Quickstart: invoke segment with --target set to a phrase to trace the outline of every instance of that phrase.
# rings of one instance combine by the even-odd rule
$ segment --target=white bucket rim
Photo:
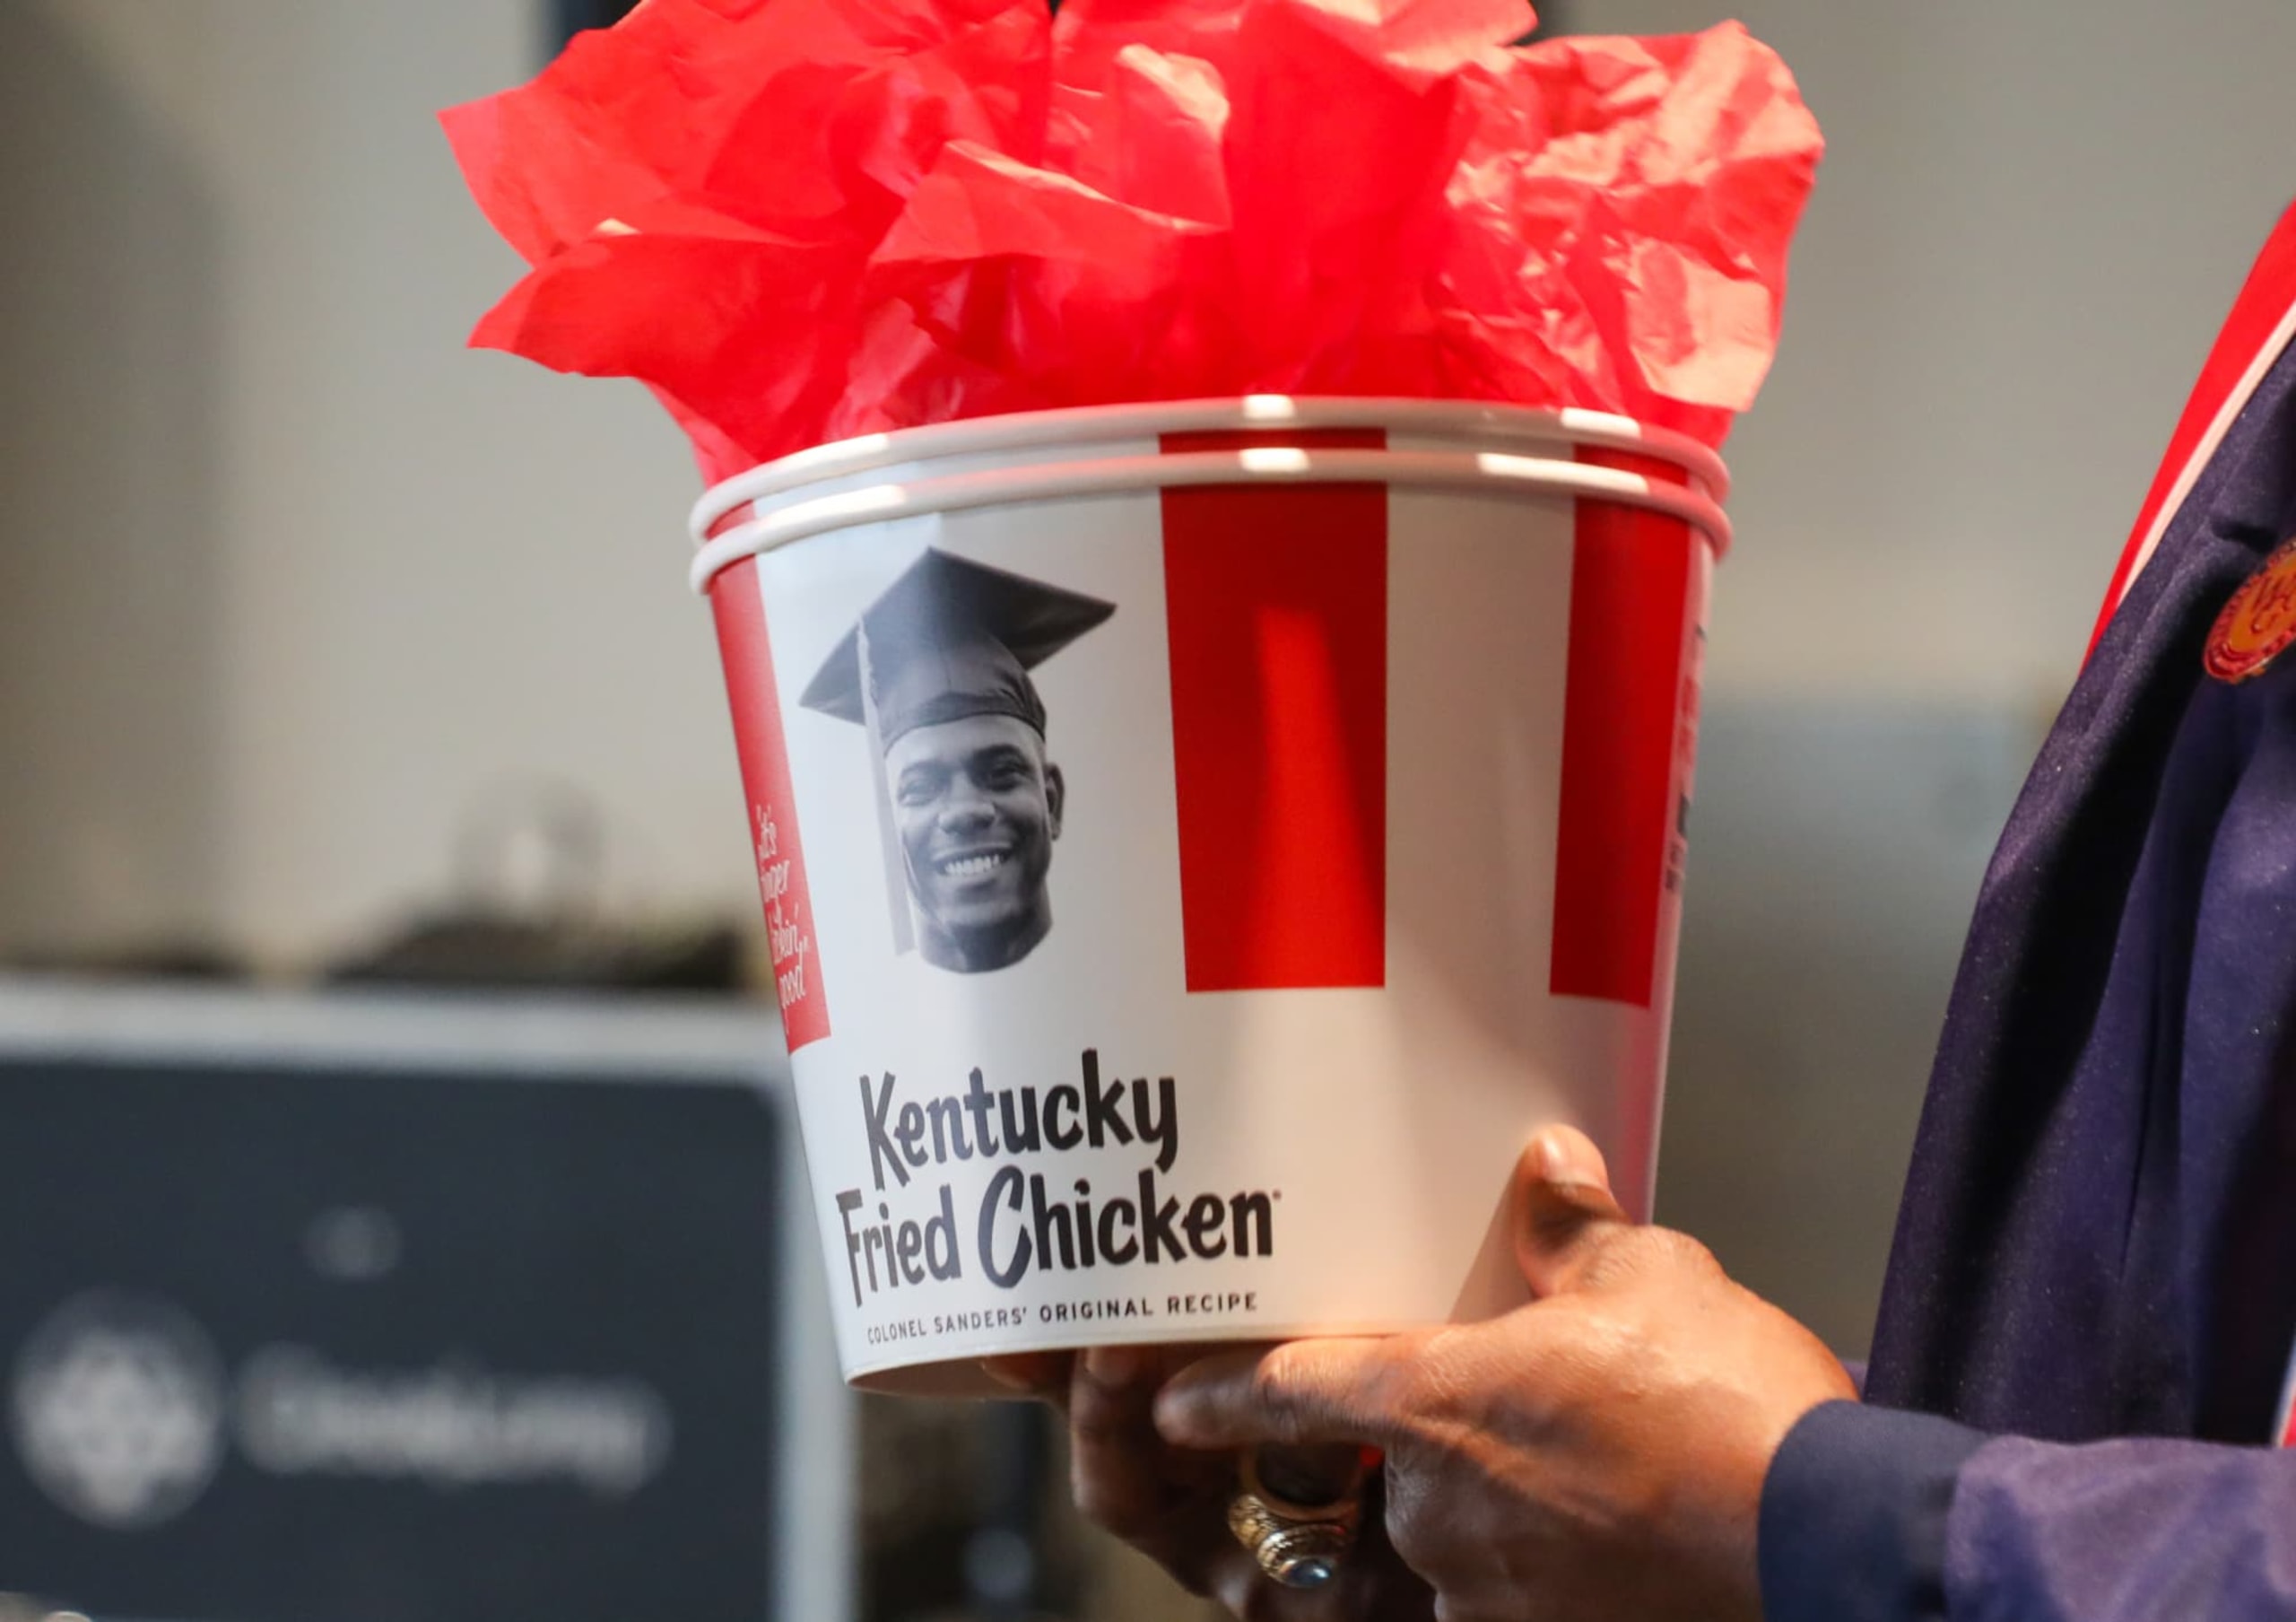
[[[695,593],[707,596],[718,573],[741,560],[852,526],[983,507],[1085,498],[1152,488],[1239,484],[1358,484],[1547,493],[1602,499],[1653,510],[1683,519],[1704,533],[1718,562],[1727,554],[1731,526],[1720,505],[1693,489],[1597,465],[1499,452],[1428,452],[1273,447],[1018,466],[865,487],[796,502],[727,530],[707,542],[692,558],[688,578]]]
[[[1680,467],[1718,503],[1727,500],[1730,484],[1726,465],[1715,449],[1683,433],[1647,425],[1624,415],[1573,408],[1546,409],[1493,403],[1377,397],[1254,395],[1171,402],[1152,402],[1006,414],[858,436],[801,450],[723,480],[703,493],[690,513],[688,530],[697,546],[707,545],[711,529],[736,509],[814,482],[847,477],[883,467],[1034,446],[1175,432],[1363,427],[1590,447],[1646,456]]]

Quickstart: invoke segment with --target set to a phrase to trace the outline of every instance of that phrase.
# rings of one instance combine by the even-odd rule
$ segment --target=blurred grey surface
[[[1657,1201],[1657,1219],[1704,1239],[1740,1280],[1801,1317],[1845,1356],[1863,1356],[1926,1075],[1978,884],[2041,734],[2042,718],[1944,706],[1734,701],[1710,707],[1703,722]]]

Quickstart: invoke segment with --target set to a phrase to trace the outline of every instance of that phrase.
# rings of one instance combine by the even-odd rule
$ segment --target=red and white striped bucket
[[[1256,397],[988,418],[822,447],[726,482],[696,508],[693,580],[715,607],[846,1375],[878,1390],[978,1392],[979,1356],[1063,1347],[1372,1332],[1497,1313],[1523,1298],[1501,1224],[1509,1171],[1531,1130],[1568,1121],[1603,1146],[1624,1201],[1647,1212],[1654,1171],[1711,567],[1728,545],[1723,466],[1704,446],[1611,416],[1424,402]]]

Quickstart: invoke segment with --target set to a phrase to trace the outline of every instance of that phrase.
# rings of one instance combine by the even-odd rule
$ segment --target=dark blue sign
[[[0,1059],[0,1590],[22,1590],[94,1614],[220,1622],[755,1622],[769,1613],[778,1350],[776,1123],[761,1094],[743,1085],[648,1085],[626,1077],[506,1080],[431,1070],[210,1068]]]

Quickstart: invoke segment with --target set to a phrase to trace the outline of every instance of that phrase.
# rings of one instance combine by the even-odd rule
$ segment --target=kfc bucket
[[[1720,463],[1704,447],[1608,416],[1471,405],[1251,398],[1038,414],[909,431],[804,453],[723,484],[697,509],[694,581],[714,605],[845,1373],[858,1385],[921,1392],[984,1391],[974,1358],[1059,1347],[1371,1332],[1494,1313],[1523,1298],[1500,1222],[1513,1159],[1535,1127],[1568,1121],[1601,1144],[1629,1207],[1645,1215],[1654,1171],[1708,584],[1728,537]]]

